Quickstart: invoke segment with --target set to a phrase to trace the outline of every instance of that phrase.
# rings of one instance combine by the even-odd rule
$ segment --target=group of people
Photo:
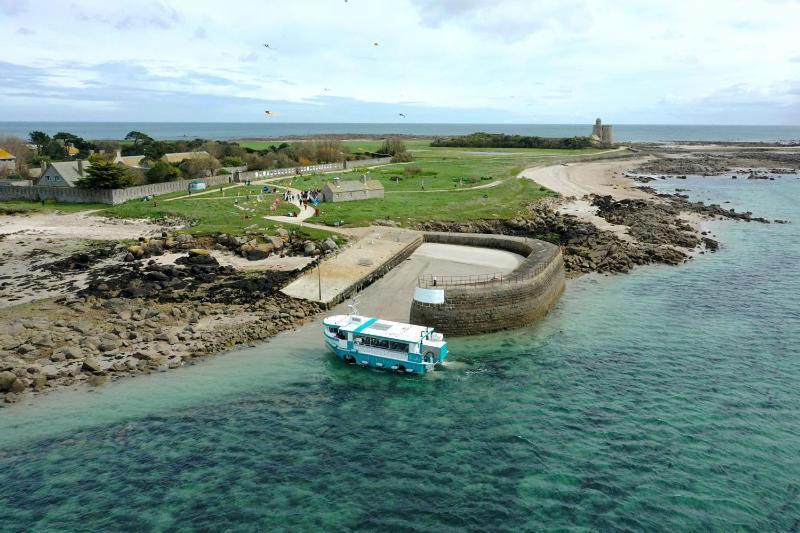
[[[318,205],[322,200],[322,191],[319,189],[310,189],[308,190],[304,190],[298,193],[295,193],[290,190],[286,191],[283,196],[284,201],[291,201],[289,202],[297,201],[302,204],[305,209],[309,204]]]

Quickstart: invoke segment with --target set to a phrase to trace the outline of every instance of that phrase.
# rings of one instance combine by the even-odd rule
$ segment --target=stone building
[[[75,161],[55,162],[49,163],[43,172],[36,185],[40,186],[61,187],[76,187],[76,182],[85,175],[84,169],[90,165],[89,161],[77,160]]]
[[[378,180],[367,180],[365,177],[358,181],[342,181],[337,176],[333,182],[329,182],[324,185],[322,189],[323,200],[326,202],[338,202],[379,198],[384,198],[384,187]]]
[[[0,175],[11,174],[16,173],[16,157],[12,154],[5,150],[0,147]]]
[[[593,139],[603,144],[611,144],[613,141],[613,129],[612,125],[603,125],[601,119],[597,118],[595,123],[593,127],[592,136]]]

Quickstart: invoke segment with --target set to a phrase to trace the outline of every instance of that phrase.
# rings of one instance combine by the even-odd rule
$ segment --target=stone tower
[[[600,118],[597,118],[594,125],[592,133],[592,136],[597,138],[597,140],[601,140],[602,136],[602,122]]]
[[[611,144],[613,141],[613,127],[610,125],[603,125],[601,119],[597,118],[593,127],[592,134],[592,138],[601,143],[606,144]]]
[[[603,125],[602,128],[601,142],[605,144],[611,144],[613,141],[613,134],[612,125]]]

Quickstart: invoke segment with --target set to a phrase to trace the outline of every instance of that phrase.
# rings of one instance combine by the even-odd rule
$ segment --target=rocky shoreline
[[[716,204],[706,205],[701,202],[690,202],[684,196],[660,194],[652,200],[614,199],[610,196],[592,196],[588,198],[598,215],[612,224],[628,226],[631,239],[627,240],[610,231],[602,230],[593,224],[568,214],[559,214],[552,205],[530,204],[526,215],[508,220],[487,220],[465,223],[429,222],[417,226],[419,230],[474,233],[492,233],[541,239],[561,246],[567,273],[573,276],[591,272],[610,273],[627,273],[637,266],[652,264],[678,265],[686,262],[694,251],[701,253],[718,251],[720,244],[703,232],[698,232],[684,217],[684,213],[694,213],[706,219],[729,219],[750,222],[770,223],[766,219],[724,208]]]
[[[180,367],[206,355],[259,341],[296,326],[320,310],[316,304],[287,297],[278,290],[300,272],[269,272],[243,274],[219,264],[213,257],[200,251],[191,251],[176,265],[161,265],[152,260],[147,263],[131,262],[108,266],[93,274],[89,286],[73,295],[9,308],[0,313],[0,321],[4,324],[0,337],[4,355],[0,363],[0,390],[6,402],[13,402],[28,390],[39,392],[84,382],[93,385],[127,376]]]

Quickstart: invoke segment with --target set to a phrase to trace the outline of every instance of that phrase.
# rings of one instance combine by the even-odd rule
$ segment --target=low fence
[[[499,285],[521,283],[529,280],[534,277],[539,275],[547,266],[543,263],[538,263],[535,268],[528,272],[518,273],[514,272],[506,273],[501,272],[488,274],[463,276],[446,276],[428,275],[419,277],[417,286],[423,288],[473,287]]]
[[[50,200],[67,203],[99,203],[115,205],[153,195],[158,195],[187,190],[189,183],[193,180],[180,180],[177,181],[151,184],[120,189],[89,189],[73,187],[33,186],[7,186],[0,184],[0,201],[7,200],[29,200],[33,201]],[[205,178],[201,180],[211,186],[230,182],[231,176],[226,175]]]
[[[264,179],[276,177],[300,175],[321,172],[331,172],[339,170],[345,170],[370,166],[382,165],[391,163],[391,157],[380,158],[339,162],[314,165],[265,170],[259,170],[239,172],[238,177],[238,181]]]

